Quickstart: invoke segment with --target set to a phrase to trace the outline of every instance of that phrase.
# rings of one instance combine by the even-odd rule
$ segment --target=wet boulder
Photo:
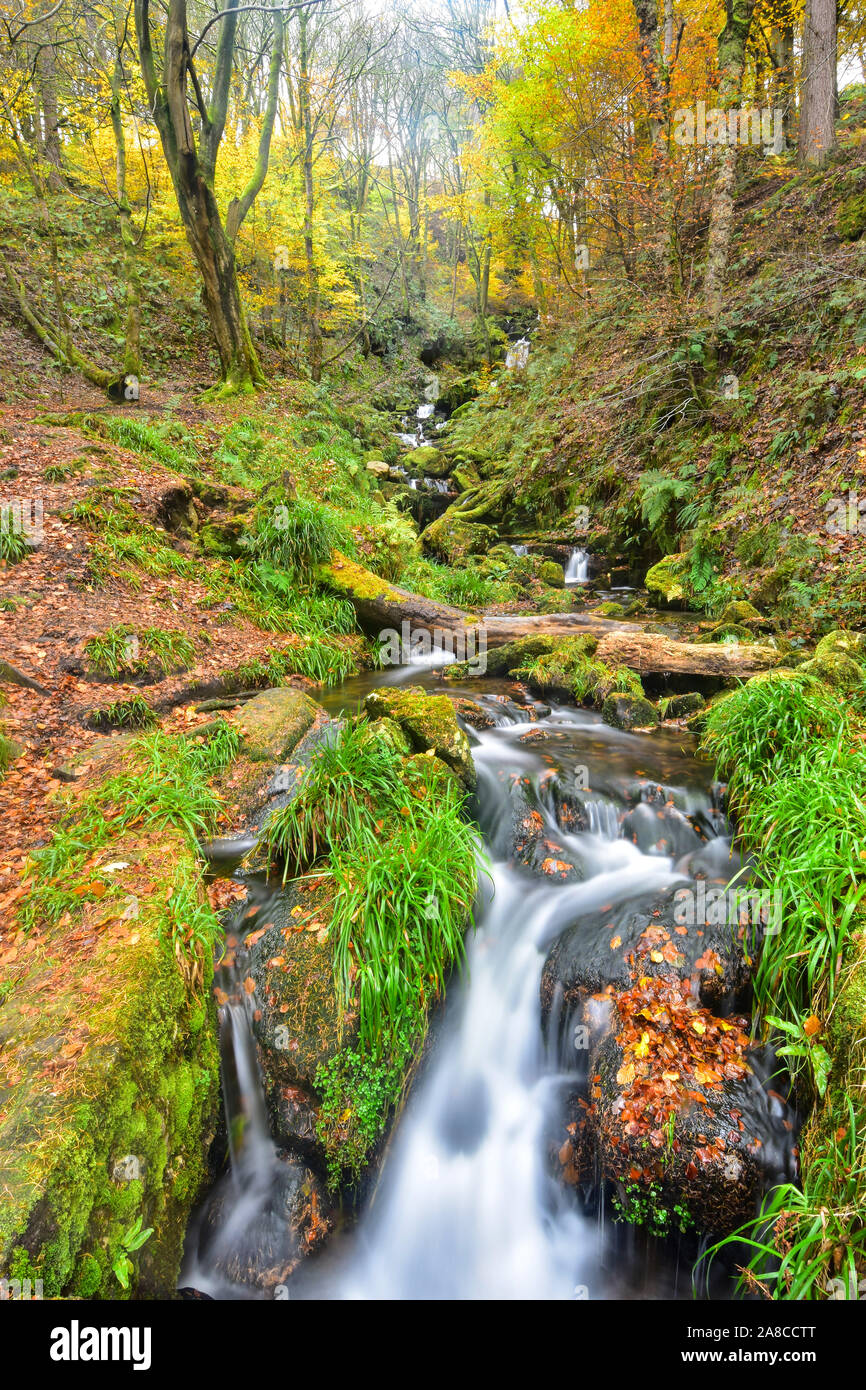
[[[633,694],[620,694],[612,693],[605,698],[602,707],[602,720],[615,728],[625,731],[653,728],[658,724],[658,714],[653,704],[644,697]]]
[[[447,477],[450,471],[450,463],[443,451],[433,446],[425,445],[416,448],[408,452],[401,461],[408,475],[441,478]]]
[[[459,698],[454,700],[454,707],[458,718],[474,729],[479,730],[489,729],[495,726],[494,720],[481,704],[466,698]]]
[[[289,1280],[303,1259],[323,1244],[333,1228],[334,1216],[324,1185],[314,1172],[286,1152],[278,1150],[272,1155],[267,1183],[260,1171],[256,1174],[258,1199],[248,1200],[245,1223],[239,1230],[237,1218],[237,1197],[231,1173],[224,1176],[211,1194],[194,1236],[196,1257],[201,1264],[233,1286],[272,1295]]]
[[[622,827],[623,837],[636,845],[643,853],[678,857],[687,854],[696,847],[696,841],[706,840],[706,834],[703,829],[672,804],[668,802],[661,804],[643,801],[624,816]]]
[[[610,987],[628,989],[635,971],[650,978],[674,977],[687,983],[701,1003],[721,1013],[748,1006],[751,989],[751,929],[728,921],[728,900],[716,899],[706,886],[684,880],[659,894],[636,896],[608,909],[584,914],[558,937],[550,949],[542,972],[541,995],[543,1015],[548,1019],[554,1011],[575,1009],[587,997]]]
[[[447,696],[430,696],[417,686],[393,688],[381,688],[368,695],[364,704],[365,713],[373,720],[385,717],[397,723],[408,738],[415,752],[431,752],[455,772],[466,789],[471,791],[475,785],[475,771],[468,738],[458,724],[453,705]]]
[[[751,1050],[746,1018],[719,1019],[694,1001],[688,980],[643,976],[617,997],[608,1031],[589,1056],[591,1087],[587,1126],[603,1175],[617,1186],[622,1204],[647,1204],[665,1213],[670,1223],[718,1235],[727,1234],[755,1214],[765,1187],[795,1176],[794,1117],[781,1095],[765,1090],[756,1067],[760,1059]]]

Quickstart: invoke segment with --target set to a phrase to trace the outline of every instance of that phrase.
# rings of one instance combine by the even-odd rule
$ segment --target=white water
[[[564,577],[567,584],[588,583],[588,552],[580,548],[573,548],[570,554]]]
[[[527,338],[521,338],[508,350],[505,361],[506,370],[524,370],[528,362],[531,344]]]
[[[360,1226],[352,1253],[326,1294],[332,1297],[386,1299],[562,1299],[591,1296],[597,1257],[595,1229],[578,1215],[568,1191],[550,1177],[545,1164],[545,1129],[562,1079],[556,1059],[546,1054],[539,1023],[539,985],[547,948],[568,921],[639,890],[651,891],[673,881],[671,861],[659,858],[651,862],[630,843],[609,838],[614,827],[600,814],[599,835],[580,836],[584,859],[591,857],[593,876],[586,883],[553,889],[546,883],[528,887],[527,878],[502,863],[494,864],[467,951],[467,975],[443,1027],[430,1069],[400,1123],[372,1206]],[[486,821],[497,798],[507,799],[507,791],[494,775],[504,756],[510,766],[532,763],[532,756],[512,746],[513,725],[483,734],[475,754]]]

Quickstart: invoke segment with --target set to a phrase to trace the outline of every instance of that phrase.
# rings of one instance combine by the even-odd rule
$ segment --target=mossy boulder
[[[606,697],[602,706],[602,718],[604,722],[619,730],[628,731],[655,727],[658,722],[658,714],[654,705],[644,697],[632,694],[612,693]]]
[[[256,762],[266,761],[275,765],[283,761],[294,748],[313,723],[319,707],[304,693],[289,687],[277,687],[262,692],[246,703],[237,721],[242,735],[242,748],[247,757]]]
[[[468,740],[457,721],[453,705],[447,696],[430,696],[419,687],[410,686],[399,688],[384,687],[369,694],[364,703],[364,710],[372,720],[386,718],[395,722],[406,734],[415,752],[432,753],[455,772],[465,788],[471,790],[475,785],[475,772]]]
[[[403,466],[410,475],[437,478],[446,478],[450,472],[451,465],[449,460],[443,451],[433,446],[426,445],[410,450],[401,461]]]
[[[531,658],[553,652],[557,640],[550,636],[539,634],[520,638],[496,648],[488,649],[486,656],[486,668],[484,674],[489,677],[497,677],[510,674]],[[460,680],[473,673],[471,668],[473,663],[454,663],[446,668],[444,675],[446,680],[451,681]],[[597,639],[590,639],[597,645]]]
[[[707,703],[703,695],[697,692],[690,692],[668,697],[660,702],[659,712],[663,719],[683,719],[705,709]]]
[[[131,833],[108,846],[98,859],[120,865],[111,874],[112,889],[100,899],[83,902],[72,922],[42,924],[33,949],[5,967],[7,990],[0,1014],[0,1190],[0,1276],[42,1281],[44,1296],[87,1299],[170,1298],[175,1288],[188,1218],[208,1179],[207,1157],[218,1113],[219,1080],[210,952],[202,952],[193,982],[172,947],[170,898],[179,885],[199,882],[195,859],[181,833],[165,828],[150,836]],[[123,1236],[139,1217],[154,1233],[132,1258],[133,1272],[125,1292],[111,1268],[123,1253]]]
[[[601,604],[593,610],[593,615],[604,618],[613,619],[618,619],[624,617],[626,613],[625,607],[620,603],[613,601],[608,601]]]
[[[832,655],[844,655],[862,663],[866,663],[866,634],[858,632],[837,629],[822,637],[815,648],[815,658],[822,658]]]
[[[442,515],[427,526],[420,536],[421,545],[426,552],[447,563],[454,564],[464,560],[470,555],[486,553],[496,539],[496,531],[490,526],[464,520],[449,508]]]
[[[360,737],[364,744],[371,743],[381,744],[397,757],[409,756],[412,751],[411,741],[398,722],[390,717],[385,716],[372,721],[360,719]]]
[[[539,580],[548,587],[560,589],[564,587],[564,573],[563,566],[554,560],[547,559],[543,561],[539,567]]]
[[[695,643],[704,645],[723,642],[732,642],[753,643],[755,639],[751,630],[743,625],[731,622],[720,622],[709,631],[701,634],[694,639]]]
[[[686,591],[681,572],[688,556],[682,552],[666,556],[648,570],[643,584],[649,592],[658,594],[668,603],[685,598]]]
[[[731,602],[726,605],[720,616],[720,623],[750,626],[764,624],[765,620],[759,611],[749,601],[741,600]]]
[[[837,690],[849,693],[862,687],[866,681],[866,669],[849,656],[841,652],[827,651],[808,660],[799,667],[800,671],[815,677]]]

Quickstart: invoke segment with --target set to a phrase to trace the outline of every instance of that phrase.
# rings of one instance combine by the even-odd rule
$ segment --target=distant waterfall
[[[580,548],[573,548],[570,554],[564,577],[567,584],[579,584],[588,582],[589,577],[588,570],[588,563],[589,557],[588,552]]]

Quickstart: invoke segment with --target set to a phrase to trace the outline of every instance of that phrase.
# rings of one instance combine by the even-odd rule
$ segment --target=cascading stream
[[[374,1196],[353,1232],[337,1234],[321,1257],[300,1263],[291,1283],[292,1297],[361,1298],[538,1298],[689,1295],[688,1268],[679,1279],[667,1256],[642,1249],[643,1266],[610,1265],[611,1241],[634,1241],[580,1215],[574,1192],[553,1177],[549,1151],[557,1110],[580,1061],[542,1035],[539,987],[545,956],[556,936],[585,914],[663,889],[682,876],[683,862],[620,837],[620,823],[640,784],[659,783],[683,810],[719,831],[728,829],[710,802],[708,768],[682,752],[677,736],[662,731],[650,737],[619,733],[585,710],[514,703],[514,687],[484,683],[449,689],[482,705],[494,727],[472,735],[478,782],[479,817],[490,871],[482,870],[474,933],[468,937],[465,970],[454,978],[429,1059],[393,1134]],[[270,1242],[286,1197],[273,1198],[275,1173],[284,1187],[293,1168],[260,1130],[263,1099],[244,1004],[223,1006],[223,1034],[232,1036],[237,1093],[225,1085],[229,1128],[242,1121],[243,1143],[232,1151],[240,1178],[221,1199],[237,1206],[221,1226],[219,1271],[210,1256],[187,1268],[185,1281],[218,1297],[250,1296],[250,1288],[231,1289],[232,1270],[245,1262],[226,1253],[232,1234],[241,1231],[248,1252],[251,1233],[265,1226]],[[581,867],[582,883],[558,883],[513,865],[512,796],[517,783],[543,816],[547,830]],[[580,785],[590,828],[571,834],[558,822],[555,787]],[[357,681],[322,697],[332,712],[355,707],[361,691]],[[441,688],[436,674],[416,666],[375,681],[409,677],[430,689]],[[729,841],[723,835],[714,841],[723,860],[730,859]]]

